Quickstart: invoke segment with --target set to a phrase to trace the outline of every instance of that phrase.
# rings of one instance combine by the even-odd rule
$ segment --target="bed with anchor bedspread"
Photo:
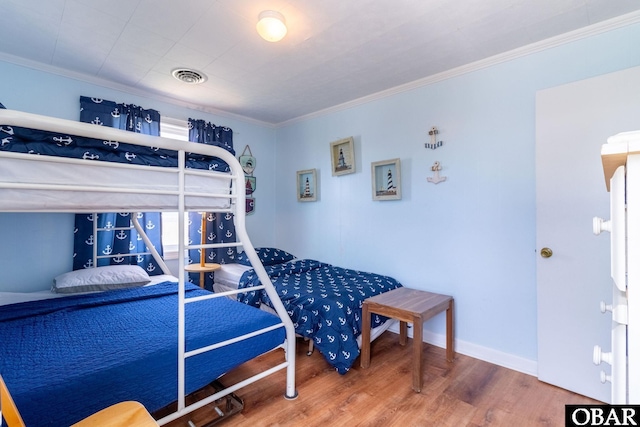
[[[314,345],[340,374],[346,373],[360,353],[357,338],[361,333],[362,305],[365,299],[402,286],[399,282],[391,277],[338,267],[310,259],[298,259],[287,262],[264,267],[294,324],[296,333],[314,340]],[[272,307],[271,301],[263,290],[254,290],[238,296],[239,301],[258,307],[262,303]],[[254,270],[247,270],[240,279],[239,288],[243,288],[260,285],[260,280]],[[374,314],[371,321],[372,329],[386,322],[387,318]]]
[[[112,141],[107,141],[20,127],[10,126],[0,124],[0,150],[19,153],[36,154],[79,159],[141,165],[167,167],[178,167],[178,155],[175,151]],[[188,153],[185,160],[187,168],[221,171],[228,171],[228,165],[218,158],[196,154]]]

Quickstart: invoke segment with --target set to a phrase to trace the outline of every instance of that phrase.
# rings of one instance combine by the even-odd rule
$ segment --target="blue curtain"
[[[202,120],[189,119],[189,141],[218,146],[224,148],[235,156],[233,146],[233,132],[230,128],[218,126]],[[236,238],[233,215],[229,213],[210,213],[204,213],[206,219],[205,224],[205,244],[235,242]],[[233,262],[236,256],[236,248],[205,249],[205,262],[223,264]],[[199,244],[202,240],[202,213],[196,212],[189,212],[189,238],[190,244]],[[200,263],[200,250],[189,250],[187,263]],[[205,277],[205,289],[213,290],[213,273],[207,273]],[[190,273],[190,281],[199,284],[200,277],[198,273]],[[219,170],[229,171],[228,165],[221,161]]]
[[[151,275],[164,274],[151,255],[123,256],[127,254],[147,252],[146,246],[135,229],[117,229],[131,226],[130,213],[99,213],[96,218],[89,214],[77,214],[75,218],[73,270],[94,267],[92,260],[93,254],[93,245],[97,244],[98,255],[122,255],[115,257],[98,259],[98,266],[125,264],[139,265]],[[95,98],[81,97],[80,121],[93,124],[112,127],[154,136],[160,136],[160,113],[154,110],[146,110],[132,104],[118,104],[114,102]],[[162,230],[160,213],[140,213],[138,219],[155,248],[162,256]],[[98,242],[93,241],[93,220],[98,220],[98,228],[114,229],[98,233]]]

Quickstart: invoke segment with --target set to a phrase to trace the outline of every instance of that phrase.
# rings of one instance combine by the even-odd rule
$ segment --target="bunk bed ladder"
[[[258,257],[246,231],[244,174],[236,158],[226,152],[221,157],[231,168],[231,186],[229,195],[230,207],[225,209],[213,209],[212,212],[231,212],[234,216],[237,241],[228,243],[185,245],[185,199],[188,194],[184,190],[185,174],[200,172],[187,171],[181,166],[178,174],[180,193],[178,199],[179,254],[184,254],[186,249],[199,249],[203,251],[207,248],[233,247],[242,246],[244,250],[261,280],[270,286],[262,286],[274,303],[281,322],[273,326],[259,330],[212,345],[186,352],[185,343],[185,305],[212,298],[226,297],[222,293],[185,299],[185,256],[179,256],[178,329],[178,386],[177,411],[157,421],[163,425],[232,393],[241,388],[283,369],[287,369],[285,399],[297,399],[297,392],[295,388],[295,333],[292,322],[273,287],[263,266]],[[285,361],[196,402],[186,406],[185,377],[186,359],[199,354],[268,332],[281,326],[286,332],[286,340],[283,346],[285,351]],[[178,165],[185,165],[185,152],[180,150]],[[249,288],[248,291],[256,288]]]

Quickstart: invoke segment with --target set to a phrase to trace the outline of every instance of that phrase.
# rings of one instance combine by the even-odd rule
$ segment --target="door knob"
[[[553,251],[549,248],[545,247],[541,249],[540,254],[543,258],[549,258],[553,255]]]

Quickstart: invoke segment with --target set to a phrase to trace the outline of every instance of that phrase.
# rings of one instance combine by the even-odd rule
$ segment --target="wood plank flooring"
[[[367,369],[360,369],[358,358],[355,366],[343,377],[334,371],[316,350],[312,356],[306,356],[307,344],[299,340],[297,347],[296,381],[299,397],[295,400],[287,400],[283,397],[285,386],[285,372],[281,371],[235,392],[245,402],[243,411],[215,425],[226,426],[305,426],[439,426],[564,426],[564,404],[594,404],[599,402],[539,381],[534,377],[459,354],[452,363],[445,362],[445,349],[423,343],[424,371],[424,385],[421,393],[412,392],[411,339],[405,347],[398,345],[398,334],[386,332],[372,343],[371,366]],[[231,384],[258,372],[264,366],[272,366],[283,358],[281,349],[256,359],[225,375],[220,381],[225,384]],[[204,420],[218,417],[212,409],[205,407],[190,416],[196,426],[207,425]],[[189,426],[186,420],[177,420],[167,426],[174,427]]]

